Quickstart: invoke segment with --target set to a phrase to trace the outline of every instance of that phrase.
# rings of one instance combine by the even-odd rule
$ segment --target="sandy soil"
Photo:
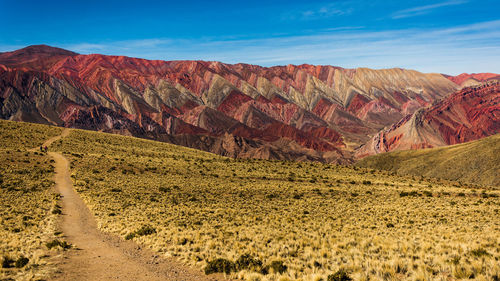
[[[73,249],[66,251],[59,262],[58,272],[52,280],[224,280],[224,276],[216,275],[206,276],[201,272],[181,264],[175,260],[162,258],[150,250],[141,247],[131,241],[126,241],[116,236],[102,232],[97,229],[96,222],[88,208],[73,187],[70,175],[68,160],[58,152],[48,152],[55,161],[55,175],[56,189],[62,195],[61,202],[63,213],[59,229],[63,232],[65,240],[73,245]],[[48,146],[55,141],[68,134],[70,130],[65,130],[62,135],[48,140],[43,144]]]

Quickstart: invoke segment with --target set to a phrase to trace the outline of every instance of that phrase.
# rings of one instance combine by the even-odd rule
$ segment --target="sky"
[[[357,67],[384,68],[400,67],[425,72],[434,72],[450,74],[488,72],[500,73],[500,0],[464,0],[364,1],[358,0],[316,1],[272,0],[230,1],[108,1],[80,0],[46,1],[0,0],[0,17],[4,26],[0,29],[0,52],[9,51],[36,44],[44,44],[71,50],[83,54],[97,53],[109,55],[122,55],[149,59],[172,60],[214,60],[229,63],[246,63],[266,66],[309,63],[353,68]]]

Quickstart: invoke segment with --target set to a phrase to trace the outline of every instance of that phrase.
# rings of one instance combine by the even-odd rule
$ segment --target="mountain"
[[[0,53],[0,60],[4,65],[8,65],[11,67],[15,67],[27,69],[34,68],[39,68],[43,69],[51,67],[54,63],[66,57],[71,56],[75,56],[79,54],[70,51],[58,48],[45,45],[34,45],[21,49],[11,52]]]
[[[332,66],[294,65],[267,67],[244,64],[228,64],[210,61],[171,61],[149,60],[120,56],[82,55],[50,46],[40,45],[0,54],[0,118],[104,131],[160,140],[233,157],[247,157],[297,160],[311,160],[344,163],[352,162],[355,151],[381,129],[390,126],[421,108],[429,106],[461,88],[452,78],[439,74],[428,74],[398,68],[375,70],[365,68],[347,69]]]
[[[485,82],[492,81],[492,82],[496,81],[500,81],[500,75],[492,73],[474,73],[470,74],[466,73],[462,73],[462,74],[455,76],[445,76],[449,79],[455,83],[463,87],[478,86],[484,83]]]
[[[403,150],[436,147],[462,143],[500,133],[500,83],[496,82],[478,87],[471,87],[460,90],[430,107],[417,110],[414,114],[409,115],[390,127],[381,131],[355,153],[358,158],[394,150]]]
[[[367,157],[356,163],[357,166],[377,169],[394,171],[403,174],[432,177],[437,177],[452,180],[485,185],[500,186],[500,150],[500,133],[483,139],[455,145],[444,147],[420,150],[398,151],[380,154],[373,156]]]

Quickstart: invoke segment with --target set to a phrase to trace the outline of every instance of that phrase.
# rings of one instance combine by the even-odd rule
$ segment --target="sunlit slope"
[[[55,239],[62,239],[56,231],[55,221],[60,212],[60,208],[57,202],[58,198],[53,188],[53,167],[50,157],[38,150],[30,151],[34,147],[39,147],[46,139],[60,134],[61,128],[50,126],[0,120],[0,261],[0,280],[46,280],[55,270],[51,257],[57,254],[57,246],[49,250],[47,244]]]
[[[416,179],[412,176],[394,176],[391,172],[318,163],[240,159],[233,159],[174,145],[135,138],[73,129],[69,136],[54,144],[53,150],[62,151],[71,162],[73,184],[96,218],[99,228],[151,248],[162,256],[175,257],[182,262],[209,273],[224,271],[231,277],[247,280],[329,280],[334,280],[335,273],[344,272],[354,280],[431,280],[449,276],[456,279],[468,278],[472,276],[489,280],[500,273],[497,260],[500,255],[499,242],[498,209],[490,207],[499,204],[499,191],[483,188],[471,189],[466,186],[455,186],[443,180]]]
[[[500,223],[497,219],[500,205],[500,191],[487,187],[471,187],[440,180],[396,175],[392,172],[311,162],[303,162],[233,159],[175,145],[142,139],[81,130],[71,130],[69,135],[53,143],[48,150],[61,152],[69,159],[73,186],[89,207],[100,229],[133,241],[156,252],[159,256],[172,257],[207,273],[226,271],[232,279],[272,281],[285,280],[338,280],[335,276],[360,280],[457,280],[464,279],[495,280],[500,274]],[[43,126],[32,128],[30,124],[8,122],[17,128],[1,131],[9,140],[19,132],[20,137],[29,138],[31,130],[35,139],[26,142],[26,146],[37,146],[40,141],[61,132],[50,132],[53,127]],[[38,155],[9,141],[5,158],[11,160],[10,152],[20,150],[19,168],[50,166],[45,158],[36,159],[41,164],[25,158]],[[11,202],[10,207],[2,212],[2,220],[22,223],[22,218],[12,216],[13,211],[22,210]],[[35,202],[40,194],[14,191],[28,202]],[[43,213],[54,208],[55,202],[48,199],[34,205],[43,207]],[[23,230],[8,241],[20,241],[29,231]],[[27,247],[12,258],[31,252]],[[48,237],[36,240],[43,247]],[[21,175],[27,182],[31,173]]]
[[[450,180],[462,181],[470,183],[496,186],[500,185],[500,134],[467,143],[444,147],[429,149],[390,152],[364,158],[357,163],[356,166],[395,171],[402,174],[421,175],[431,177],[437,177]]]

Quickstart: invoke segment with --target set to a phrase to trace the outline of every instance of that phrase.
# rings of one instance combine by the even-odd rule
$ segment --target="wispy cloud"
[[[347,6],[342,2],[338,2],[340,3],[336,3],[319,6],[305,8],[288,11],[281,15],[281,19],[287,21],[302,20],[306,21],[311,20],[315,20],[328,18],[336,16],[345,15],[352,13],[352,8]]]
[[[319,33],[300,36],[288,36],[253,39],[231,39],[217,40],[216,38],[173,40],[166,38],[110,42],[93,44],[79,44],[87,47],[95,45],[97,49],[89,49],[83,53],[101,53],[113,55],[125,55],[150,59],[162,59],[166,60],[189,59],[215,60],[230,63],[244,62],[268,66],[280,64],[299,64],[303,63],[336,65],[349,68],[360,67],[382,68],[401,67],[427,72],[438,72],[452,74],[464,72],[493,72],[500,73],[500,65],[492,63],[500,60],[500,20],[465,25],[451,28],[429,29],[408,29],[381,31],[369,31],[362,29],[341,28],[332,31],[324,30]],[[75,51],[79,51],[71,46],[60,46]]]
[[[393,19],[398,19],[412,17],[427,14],[436,9],[448,6],[451,6],[463,4],[467,3],[467,1],[465,0],[450,0],[452,1],[448,1],[427,5],[411,8],[397,11],[391,15]]]
[[[80,44],[68,45],[67,48],[68,48],[75,52],[82,53],[86,53],[98,51],[103,50],[106,48],[106,45],[102,44],[82,43],[78,43]]]
[[[127,40],[121,41],[117,41],[97,43],[81,43],[64,46],[67,48],[78,53],[88,54],[89,53],[100,53],[111,54],[112,51],[114,55],[123,54],[134,53],[140,51],[144,54],[148,54],[155,50],[168,49],[174,41],[170,39],[162,39],[155,38],[151,39]]]

